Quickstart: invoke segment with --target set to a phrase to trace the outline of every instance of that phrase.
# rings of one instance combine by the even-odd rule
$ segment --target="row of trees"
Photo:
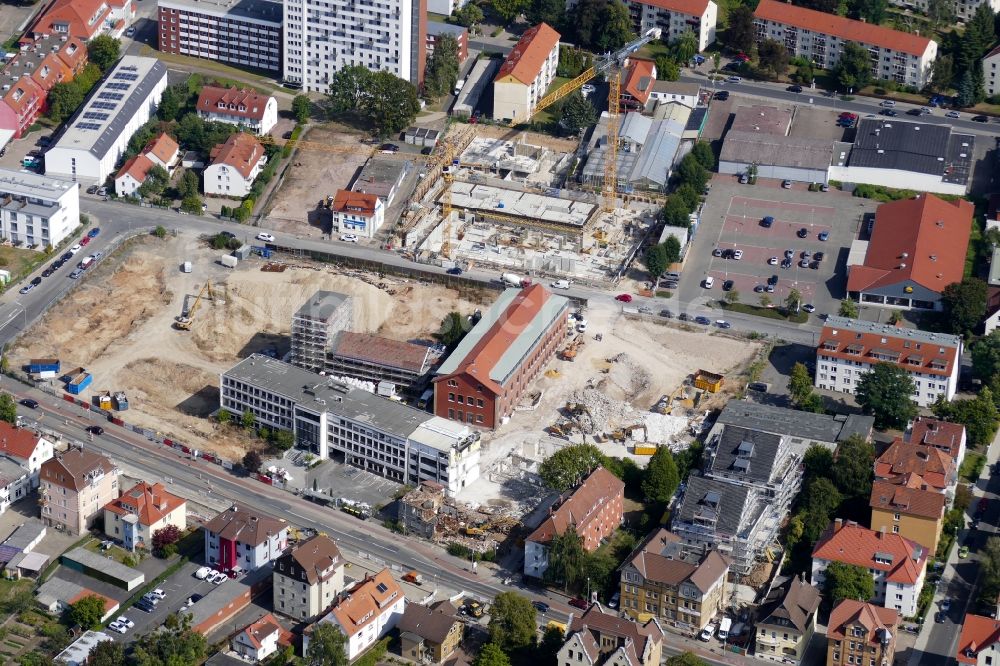
[[[708,180],[710,171],[715,168],[715,156],[709,144],[705,142],[698,142],[679,164],[675,172],[676,188],[663,209],[664,222],[668,226],[690,228],[690,215],[697,207]]]
[[[421,108],[415,85],[384,70],[374,71],[360,65],[343,67],[333,75],[330,87],[329,98],[332,111],[337,114],[351,114],[369,123],[374,134],[381,137],[397,134],[411,124]]]
[[[601,53],[616,50],[636,37],[628,9],[621,0],[580,0],[575,5],[571,15],[567,15],[564,2],[557,0],[530,0],[522,5],[525,16],[531,26],[544,21],[560,32],[564,41],[573,43],[589,51]],[[523,0],[503,0],[504,4],[510,2],[519,3]],[[498,0],[493,0],[495,10]]]

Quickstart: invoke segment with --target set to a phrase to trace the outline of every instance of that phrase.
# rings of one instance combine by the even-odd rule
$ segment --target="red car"
[[[750,61],[750,57],[746,54],[742,52],[739,52],[735,57],[735,59],[740,61],[742,62],[746,62]]]
[[[80,241],[80,246],[85,246],[89,244],[90,240],[91,240],[89,236],[84,236]]]
[[[630,294],[621,294],[617,296],[616,295],[615,300],[625,303],[631,303],[633,299]]]
[[[843,112],[839,114],[839,118],[844,119],[849,119],[853,120],[857,119],[857,114],[856,114],[849,112]]]
[[[583,610],[588,610],[588,603],[582,598],[577,597],[572,599],[568,603],[570,605]]]

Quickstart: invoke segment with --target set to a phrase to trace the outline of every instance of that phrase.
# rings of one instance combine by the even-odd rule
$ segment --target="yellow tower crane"
[[[599,75],[605,75],[609,82],[607,140],[608,144],[602,193],[604,211],[615,210],[618,187],[617,160],[617,139],[620,102],[621,72],[627,58],[646,44],[660,38],[662,31],[658,27],[647,31],[639,38],[625,45],[613,53],[608,53],[601,57],[597,63],[572,80],[542,98],[535,107],[529,117],[521,122],[525,122],[541,111],[579,89],[589,81]],[[511,120],[511,126],[517,123]]]

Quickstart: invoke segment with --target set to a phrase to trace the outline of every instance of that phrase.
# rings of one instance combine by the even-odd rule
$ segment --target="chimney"
[[[841,518],[836,518],[834,522],[834,533],[838,532],[842,529],[843,525],[843,519]]]
[[[879,531],[879,539],[883,539],[886,533],[886,527],[882,526]]]

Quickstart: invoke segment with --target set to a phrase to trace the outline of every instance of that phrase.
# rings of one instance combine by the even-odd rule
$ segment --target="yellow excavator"
[[[192,305],[185,314],[177,317],[175,321],[175,327],[180,330],[189,331],[194,320],[195,314],[203,297],[211,294],[211,283],[207,281],[196,297]]]

